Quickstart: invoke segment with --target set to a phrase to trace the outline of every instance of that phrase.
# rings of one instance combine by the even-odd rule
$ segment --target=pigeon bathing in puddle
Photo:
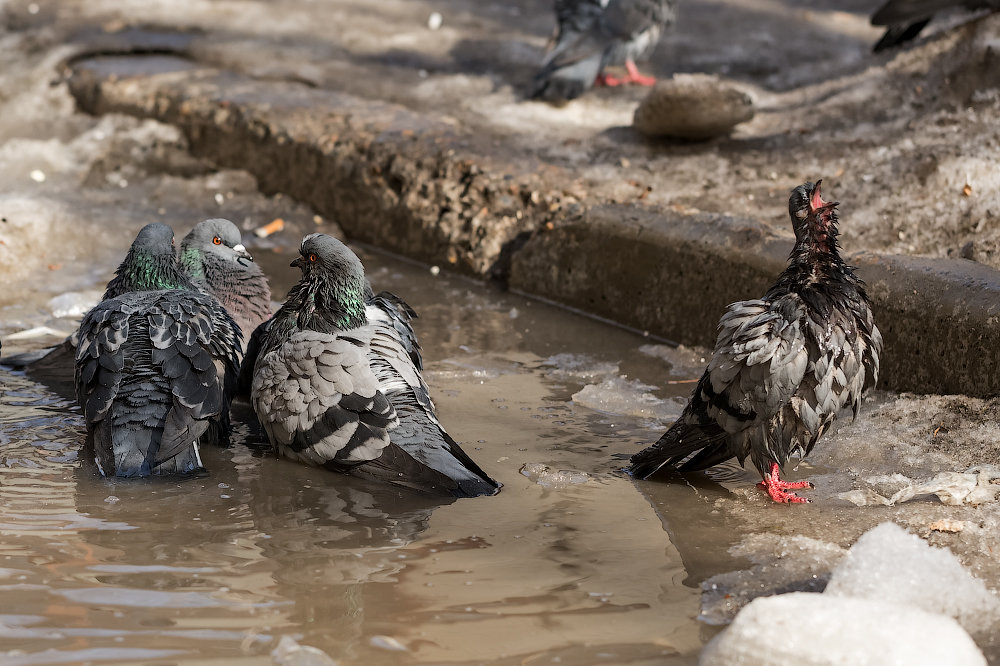
[[[899,45],[915,38],[930,21],[936,13],[952,8],[962,8],[969,11],[987,10],[994,11],[1000,10],[1000,0],[888,0],[877,9],[871,18],[872,26],[886,27],[886,32],[873,48],[873,52],[879,52]]]
[[[554,0],[557,23],[553,47],[546,56],[535,77],[532,98],[554,101],[570,100],[580,96],[596,84],[615,86],[631,83],[650,86],[656,82],[654,78],[640,75],[634,61],[646,58],[653,52],[662,32],[674,19],[674,0]],[[624,78],[617,78],[604,74],[604,68],[610,65],[624,65],[628,74]]]
[[[441,427],[420,372],[419,349],[409,323],[413,311],[398,299],[388,294],[373,295],[365,279],[363,266],[357,256],[338,240],[320,233],[304,237],[298,258],[291,264],[302,269],[302,280],[292,288],[284,305],[259,332],[250,399],[268,438],[279,454],[300,462],[437,495],[462,497],[495,494],[501,487],[484,472]]]
[[[788,490],[810,487],[807,482],[788,483],[780,478],[780,470],[793,453],[807,455],[844,407],[850,406],[856,417],[864,390],[877,384],[882,338],[873,318],[865,286],[839,255],[837,204],[822,201],[819,182],[797,186],[790,197],[789,209],[796,240],[786,269],[762,299],[732,303],[720,320],[716,345],[710,362],[679,419],[656,443],[631,457],[629,471],[633,476],[645,479],[663,468],[682,472],[702,470],[735,457],[742,463],[748,455],[763,478],[762,485],[775,502],[807,502]]]
[[[92,453],[103,475],[129,477],[178,472],[193,472],[202,468],[199,450],[200,443],[224,441],[228,436],[228,410],[241,352],[241,331],[217,300],[200,292],[178,267],[171,228],[156,222],[141,229],[105,293],[105,299],[85,315],[78,332],[75,379],[77,394],[87,424],[86,452]]]
[[[249,336],[251,332],[271,315],[271,292],[265,275],[243,246],[238,228],[228,220],[218,218],[201,221],[181,240],[180,269],[198,289],[216,298],[233,318],[245,336]],[[24,369],[32,378],[58,390],[64,386],[72,392],[74,358],[76,353],[78,332],[74,332],[57,346],[20,354],[4,359],[4,364],[17,369]],[[134,280],[117,277],[110,282],[102,300],[114,298],[130,291],[140,290]]]
[[[199,289],[215,297],[233,318],[246,336],[250,335],[257,327],[271,316],[271,293],[266,276],[243,245],[240,231],[234,223],[221,217],[201,221],[181,240],[179,261],[182,270]]]

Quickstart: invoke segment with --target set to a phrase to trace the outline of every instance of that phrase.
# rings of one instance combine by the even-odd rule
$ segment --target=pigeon
[[[633,61],[648,57],[654,49],[663,30],[675,20],[674,0],[554,0],[557,25],[554,37],[555,44],[543,61],[540,70],[536,73],[531,97],[549,101],[561,101],[577,98],[597,83],[610,86],[632,83],[649,86],[655,83],[655,78],[640,75]],[[603,74],[604,68],[609,65],[625,65],[627,77],[617,78]]]
[[[181,240],[179,261],[182,271],[203,291],[215,297],[233,318],[247,336],[271,316],[271,293],[266,276],[243,245],[239,229],[230,221],[219,217],[200,222]]]
[[[271,315],[271,293],[266,277],[242,244],[239,229],[229,220],[218,218],[201,221],[181,241],[180,268],[198,289],[213,296],[223,305],[245,334],[252,332]],[[78,330],[57,346],[20,354],[5,359],[5,364],[16,369],[24,369],[33,378],[57,389],[68,388],[71,395],[75,392],[73,381],[73,369],[78,340]],[[101,300],[107,300],[132,291],[142,290],[135,276],[118,275],[109,284]]]
[[[684,472],[705,469],[735,457],[742,464],[748,455],[762,476],[762,485],[775,502],[804,502],[808,500],[788,491],[812,486],[807,482],[790,483],[779,478],[781,469],[793,453],[808,454],[845,405],[851,407],[856,418],[864,390],[877,384],[882,338],[873,317],[865,285],[839,255],[837,203],[822,201],[819,184],[806,183],[793,190],[788,206],[796,239],[787,268],[761,299],[732,303],[719,321],[719,332],[712,358],[679,419],[656,443],[632,456],[628,472],[643,480],[663,468]]]
[[[75,380],[77,396],[87,424],[86,451],[92,454],[103,476],[130,477],[193,472],[203,469],[198,446],[204,442],[223,443],[228,435],[228,403],[234,387],[241,348],[241,330],[216,299],[200,292],[180,270],[175,253],[172,229],[156,222],[141,229],[107,289],[106,298],[85,315],[78,331]]]
[[[302,279],[290,290],[287,301],[261,330],[251,389],[251,402],[272,445],[280,455],[301,462],[438,496],[465,497],[495,494],[500,488],[441,427],[421,374],[420,351],[409,322],[414,312],[392,295],[372,295],[359,258],[340,241],[324,234],[310,234],[301,241],[300,256],[291,265],[302,269]]]
[[[871,17],[872,26],[886,27],[886,32],[873,48],[873,52],[879,52],[899,45],[915,38],[930,21],[937,12],[951,8],[963,8],[969,11],[987,10],[994,11],[1000,10],[1000,0],[887,0]]]

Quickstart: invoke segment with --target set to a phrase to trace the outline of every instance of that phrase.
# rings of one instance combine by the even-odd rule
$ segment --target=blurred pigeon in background
[[[672,23],[675,17],[674,0],[555,0],[557,24],[553,47],[546,56],[535,78],[531,97],[551,101],[569,100],[578,97],[597,83],[612,86],[634,83],[647,86],[656,83],[654,78],[640,75],[634,61],[649,57],[655,48],[663,29]],[[625,65],[628,74],[622,78],[611,77],[603,73],[608,65]]]
[[[748,455],[763,477],[762,485],[775,502],[806,502],[788,490],[810,487],[807,482],[789,483],[780,479],[780,470],[793,453],[808,454],[845,405],[858,414],[863,390],[877,384],[882,337],[874,321],[864,284],[839,255],[837,204],[822,201],[819,184],[806,183],[793,191],[788,205],[796,240],[786,269],[762,299],[733,303],[721,319],[713,357],[680,418],[655,444],[632,456],[629,471],[637,478],[646,478],[663,468],[682,472],[702,470],[736,457],[742,465]]]
[[[930,21],[937,12],[952,8],[962,8],[969,11],[986,10],[995,11],[1000,10],[1000,0],[888,0],[871,16],[871,24],[875,26],[886,27],[886,32],[873,48],[876,53],[896,46],[915,38]]]

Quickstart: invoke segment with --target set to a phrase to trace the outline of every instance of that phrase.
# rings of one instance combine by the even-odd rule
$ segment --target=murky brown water
[[[207,452],[208,478],[184,480],[113,481],[99,478],[76,458],[83,425],[74,405],[26,378],[0,371],[3,458],[0,470],[0,645],[5,665],[95,662],[190,663],[268,663],[276,639],[287,633],[324,650],[342,664],[693,663],[704,631],[697,623],[699,594],[651,503],[630,480],[616,473],[626,455],[648,441],[680,407],[671,400],[650,400],[634,381],[663,386],[672,369],[665,360],[640,351],[648,338],[454,277],[430,275],[426,269],[363,252],[374,285],[400,293],[417,308],[428,379],[445,425],[470,453],[505,486],[500,495],[433,506],[425,499],[270,457],[245,443],[246,429],[239,429],[234,447]],[[587,473],[584,482],[553,486],[519,471],[530,463]],[[605,412],[582,406],[571,398],[585,386],[604,383],[605,391],[586,390],[618,400]],[[279,296],[298,273],[278,255],[267,262]],[[688,393],[689,384],[653,391],[661,398]]]

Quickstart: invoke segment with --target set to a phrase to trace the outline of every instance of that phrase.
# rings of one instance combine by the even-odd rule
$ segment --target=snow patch
[[[886,664],[905,664],[909,666],[939,666],[943,664],[961,664],[965,666],[985,666],[987,662],[967,633],[951,618],[917,609],[879,601],[798,592],[777,596],[759,598],[746,607],[727,630],[714,639],[703,651],[699,660],[699,666],[849,666],[882,666]]]
[[[972,634],[987,631],[1000,623],[1000,598],[969,572],[949,550],[933,547],[894,523],[883,523],[863,535],[834,570],[825,594],[831,596],[876,599],[953,617]]]

